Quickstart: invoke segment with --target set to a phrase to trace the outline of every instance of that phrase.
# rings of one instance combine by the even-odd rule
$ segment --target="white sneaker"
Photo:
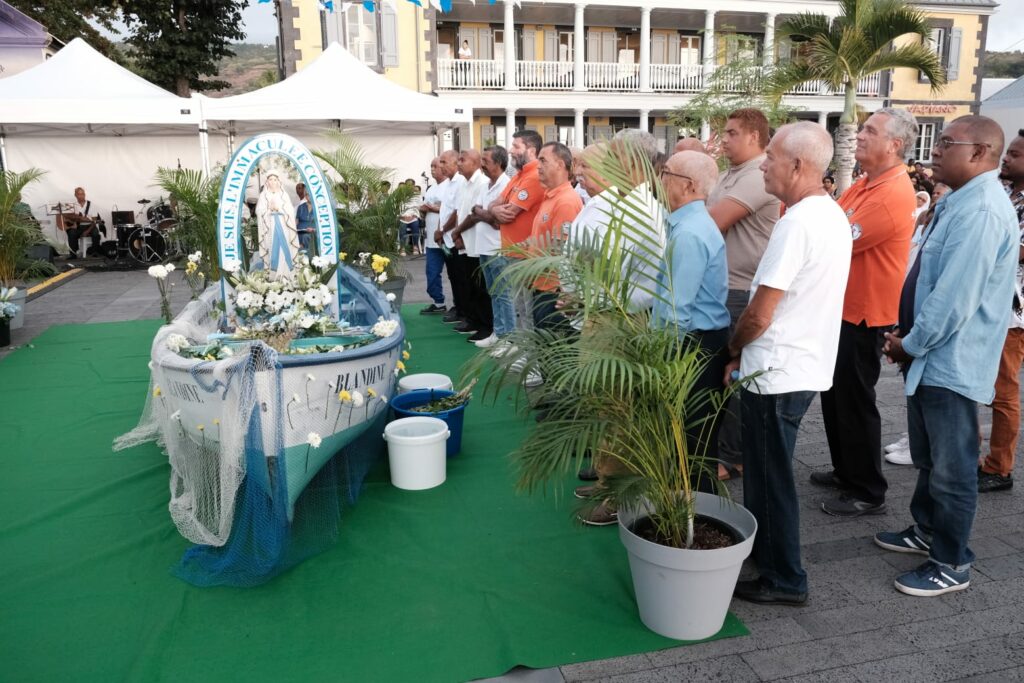
[[[489,348],[495,345],[499,340],[496,334],[492,333],[489,337],[474,342],[475,346],[479,348]]]
[[[527,375],[524,381],[524,386],[527,388],[535,388],[545,383],[541,373],[535,370],[530,370]]]
[[[885,453],[885,460],[890,463],[896,465],[912,465],[913,463],[910,451],[908,449],[904,450],[896,450]]]
[[[516,353],[518,349],[516,346],[507,341],[499,339],[490,352],[490,356],[496,358],[500,358],[510,353]],[[512,368],[520,373],[522,369],[522,364],[518,367]]]
[[[887,454],[896,451],[903,451],[909,449],[909,438],[907,434],[904,434],[899,440],[891,444],[885,446],[884,450]]]

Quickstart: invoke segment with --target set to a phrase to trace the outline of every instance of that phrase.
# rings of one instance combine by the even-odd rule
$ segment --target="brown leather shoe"
[[[617,511],[610,506],[608,502],[603,502],[586,513],[581,513],[576,516],[583,524],[590,526],[605,526],[617,524]]]

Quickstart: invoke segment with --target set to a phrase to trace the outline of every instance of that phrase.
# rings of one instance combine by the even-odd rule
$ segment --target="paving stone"
[[[943,601],[920,599],[898,593],[889,582],[887,586],[889,592],[887,599],[867,604],[861,604],[797,616],[796,622],[815,639],[860,632],[931,619],[956,613],[957,609]]]
[[[892,629],[881,629],[873,631],[846,635],[745,653],[739,656],[764,680],[769,680],[826,670],[848,665],[910,653],[917,650],[915,645]]]
[[[896,627],[895,631],[922,650],[956,646],[966,640],[993,640],[1012,634],[1024,633],[1024,612],[1019,605],[1012,605],[939,617],[926,621]]]
[[[595,661],[585,662],[567,665],[560,667],[561,674],[566,681],[587,681],[612,675],[639,671],[653,668],[648,656],[648,654],[640,654]]]
[[[813,673],[780,679],[777,679],[779,683],[863,683],[861,679],[848,667],[833,669],[821,671],[817,671]]]
[[[980,572],[985,576],[996,580],[1007,579],[1024,576],[1024,555],[1018,554],[980,559],[971,568],[976,572]]]
[[[937,648],[890,658],[866,662],[854,667],[854,671],[863,681],[944,681],[1003,670],[1009,665],[1021,665],[1024,661],[1024,653],[1010,646],[1007,639],[993,640],[980,640],[943,648]],[[961,642],[966,637],[961,633]]]
[[[700,644],[653,652],[648,654],[648,658],[654,667],[661,667],[719,657],[760,649],[764,649],[811,639],[811,635],[799,625],[794,618],[786,616],[778,618],[747,623],[750,635],[744,637],[723,639]]]
[[[1012,681],[1024,681],[1024,666],[1017,666],[1008,669],[1004,669],[985,674],[976,675],[963,678],[957,679],[957,683],[1008,683]]]
[[[532,669],[524,667],[517,667],[502,676],[485,679],[477,679],[476,683],[564,683],[564,679],[561,674],[558,668],[536,669]]]
[[[760,680],[757,675],[740,657],[733,655],[711,660],[705,660],[650,670],[597,679],[601,683],[678,683],[682,681],[720,681],[724,683],[732,683],[755,682]]]

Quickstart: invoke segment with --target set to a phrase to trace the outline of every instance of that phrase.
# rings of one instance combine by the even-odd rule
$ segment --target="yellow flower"
[[[221,421],[217,418],[214,418],[212,421],[214,425],[219,426],[220,422]]]
[[[397,364],[397,368],[401,371],[405,371],[406,369],[405,365],[402,361],[398,361]]]
[[[187,275],[191,275],[195,273],[198,269],[198,265],[194,262],[190,262],[185,266],[185,271]]]
[[[153,391],[153,396],[155,397],[159,397],[162,395],[162,391],[160,387],[156,386]]]
[[[198,431],[202,432],[203,430],[204,432],[205,426],[202,424],[198,424],[197,427]]]
[[[345,252],[340,252],[339,255],[339,261],[344,261],[348,256],[349,255]]]
[[[367,390],[367,395],[371,398],[375,397],[377,396],[377,392],[371,387],[370,386]]]
[[[348,402],[352,400],[350,392],[346,390],[341,390],[338,394],[338,400],[342,402]]]
[[[408,360],[410,359],[410,355],[408,351],[403,351],[402,354],[402,359],[404,360]]]

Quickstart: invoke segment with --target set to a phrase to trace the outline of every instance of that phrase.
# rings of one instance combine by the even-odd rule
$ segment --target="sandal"
[[[720,462],[718,465],[718,479],[721,481],[725,481],[742,478],[742,465],[733,465]]]

